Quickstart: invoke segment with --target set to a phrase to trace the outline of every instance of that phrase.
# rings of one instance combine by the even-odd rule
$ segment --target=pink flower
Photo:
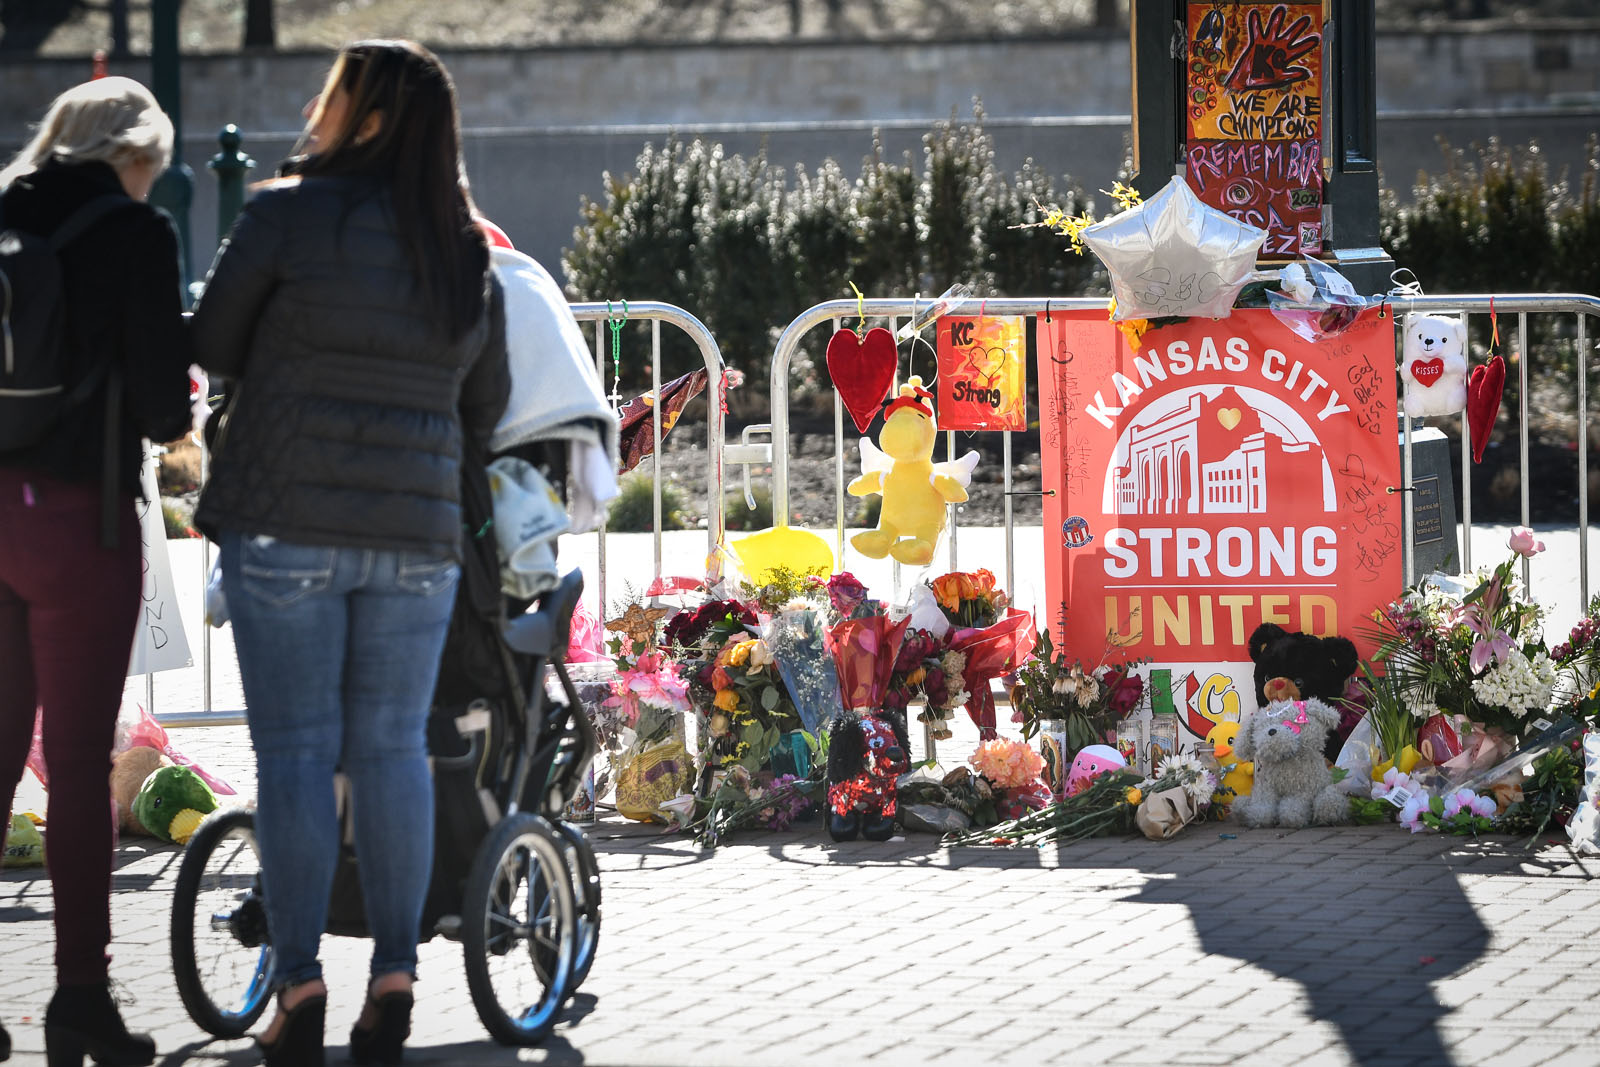
[[[1492,796],[1475,796],[1471,802],[1470,806],[1472,813],[1476,816],[1487,818],[1494,816],[1497,810],[1497,804]]]
[[[1407,827],[1411,833],[1422,832],[1427,828],[1421,817],[1429,808],[1430,799],[1426,793],[1422,792],[1417,794],[1407,801],[1402,809],[1398,818],[1400,825]]]
[[[1495,630],[1492,635],[1486,635],[1475,641],[1469,656],[1469,664],[1474,675],[1480,673],[1492,662],[1502,662],[1508,658],[1514,646],[1512,639],[1504,631]]]
[[[1519,526],[1513,529],[1508,541],[1508,547],[1514,552],[1527,558],[1531,557],[1545,550],[1546,546],[1542,541],[1537,539],[1533,531],[1526,527]]]

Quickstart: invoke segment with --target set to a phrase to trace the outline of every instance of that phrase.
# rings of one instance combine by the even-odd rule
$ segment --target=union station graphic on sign
[[[1269,490],[1279,486],[1278,500],[1287,499],[1290,486],[1322,485],[1322,511],[1337,510],[1332,471],[1314,434],[1301,416],[1277,398],[1259,390],[1226,386],[1203,386],[1171,393],[1148,406],[1130,423],[1117,442],[1106,481],[1105,513],[1117,515],[1267,513],[1273,497]]]

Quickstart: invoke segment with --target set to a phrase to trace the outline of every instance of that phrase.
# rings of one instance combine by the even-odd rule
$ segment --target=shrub
[[[608,530],[615,532],[651,532],[654,528],[653,482],[649,474],[636,471],[624,477],[621,482],[619,496],[611,503],[608,518]],[[663,480],[661,491],[662,499],[662,530],[678,530],[690,528],[692,517],[688,514],[683,490]]]
[[[1596,257],[1594,239],[1600,235],[1600,205],[1596,198],[1597,141],[1590,136],[1588,164],[1574,187],[1565,179],[1552,183],[1536,144],[1510,149],[1494,139],[1468,153],[1440,142],[1446,165],[1441,176],[1419,175],[1412,204],[1400,205],[1390,191],[1380,201],[1380,238],[1397,265],[1411,270],[1428,293],[1467,293],[1504,291],[1595,292],[1600,283],[1600,257]]]
[[[778,330],[809,305],[849,296],[852,282],[869,296],[933,295],[956,282],[972,283],[987,295],[1076,294],[1093,281],[1092,261],[1070,256],[1047,230],[1015,228],[1039,220],[1033,201],[1079,203],[1070,179],[1055,183],[1029,161],[1010,179],[997,174],[980,104],[970,122],[938,122],[924,138],[920,174],[908,152],[900,161],[887,159],[878,136],[852,184],[834,159],[790,176],[759,154],[750,160],[726,155],[720,145],[669,139],[662,147],[647,146],[629,176],[606,174],[604,199],[581,204],[582,221],[563,260],[574,294],[583,299],[659,299],[679,304],[701,317],[716,337],[728,364],[748,374],[748,387],[729,397],[734,409],[765,408],[770,359]],[[822,338],[799,355],[794,366],[799,395],[826,387],[820,370]],[[692,366],[698,362],[687,340],[668,330],[662,334],[664,367]],[[623,384],[635,390],[645,388],[647,365],[624,349]]]
[[[773,513],[770,487],[758,484],[751,487],[751,496],[757,506],[752,510],[748,505],[742,488],[725,492],[723,505],[725,528],[731,531],[750,531],[767,529],[773,525]]]

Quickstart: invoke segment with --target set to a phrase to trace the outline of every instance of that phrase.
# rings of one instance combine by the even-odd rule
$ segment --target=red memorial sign
[[[1336,633],[1358,640],[1363,619],[1400,592],[1402,581],[1402,496],[1388,491],[1399,484],[1393,323],[1369,310],[1346,333],[1315,345],[1301,340],[1264,310],[1239,310],[1223,320],[1195,319],[1145,332],[1136,353],[1103,312],[1056,312],[1038,321],[1044,489],[1046,599],[1055,633],[1070,654],[1093,664],[1113,646],[1118,659],[1148,658],[1163,671],[1189,732],[1198,737],[1225,711],[1254,710],[1254,687],[1246,640],[1263,621],[1324,636]]]
[[[1261,255],[1275,257],[1319,254],[1322,247],[1322,105],[1324,40],[1322,3],[1242,2],[1226,4],[1188,4],[1188,55],[1185,80],[1186,178],[1199,199],[1269,233]]]

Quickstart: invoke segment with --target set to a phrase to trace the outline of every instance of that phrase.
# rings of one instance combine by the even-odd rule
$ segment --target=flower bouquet
[[[1045,807],[1051,801],[1051,791],[1039,778],[1045,767],[1045,759],[1025,741],[1006,738],[997,738],[981,742],[969,759],[971,766],[989,785],[994,795],[997,814],[1002,818],[1014,819]]]
[[[1070,661],[1054,645],[1048,630],[1038,632],[1033,653],[1009,677],[1009,691],[1013,710],[1012,721],[1020,725],[1024,740],[1039,736],[1046,761],[1045,782],[1059,793],[1072,760],[1079,750],[1093,744],[1115,744],[1116,725],[1138,709],[1145,699],[1144,679],[1133,670],[1139,663],[1115,665],[1104,663],[1090,670],[1079,661]]]
[[[942,636],[913,625],[908,628],[897,655],[884,705],[903,712],[912,701],[922,701],[924,708],[917,720],[927,725],[934,740],[944,740],[953,736],[949,723],[955,711],[971,698],[962,684],[967,662],[965,654],[948,648],[949,629]]]
[[[965,707],[985,740],[996,737],[995,703],[989,684],[1027,656],[1032,649],[1035,637],[1030,614],[1011,607],[1008,596],[996,586],[995,576],[984,568],[971,572],[954,572],[939,576],[928,583],[934,598],[952,629],[946,640],[946,650],[961,654],[961,688],[967,692]]]
[[[744,766],[734,765],[722,779],[715,791],[697,802],[694,820],[686,828],[694,834],[697,843],[708,849],[714,849],[728,833],[741,828],[762,828],[775,831],[788,830],[795,820],[807,814],[820,798],[823,784],[818,777],[800,778],[790,775],[751,774]]]
[[[1508,541],[1513,553],[1487,577],[1471,576],[1476,584],[1458,597],[1447,583],[1432,583],[1413,590],[1378,613],[1376,660],[1394,677],[1419,723],[1440,711],[1461,712],[1471,721],[1516,737],[1549,709],[1558,674],[1540,631],[1541,608],[1527,598],[1514,572],[1515,562],[1541,552],[1544,546],[1525,527],[1516,529]]]
[[[883,614],[837,622],[829,631],[827,645],[836,667],[842,705],[845,709],[870,712],[882,710],[900,648],[910,621],[892,622]]]
[[[1064,843],[1115,832],[1126,832],[1142,796],[1137,772],[1122,770],[1099,776],[1083,792],[993,826],[946,837],[948,845],[1021,846],[1040,846],[1051,843]]]
[[[833,714],[841,707],[839,683],[832,656],[827,649],[825,613],[819,608],[803,600],[789,603],[773,617],[763,629],[763,637],[773,654],[780,677],[795,707],[803,729],[813,736],[821,736]]]

